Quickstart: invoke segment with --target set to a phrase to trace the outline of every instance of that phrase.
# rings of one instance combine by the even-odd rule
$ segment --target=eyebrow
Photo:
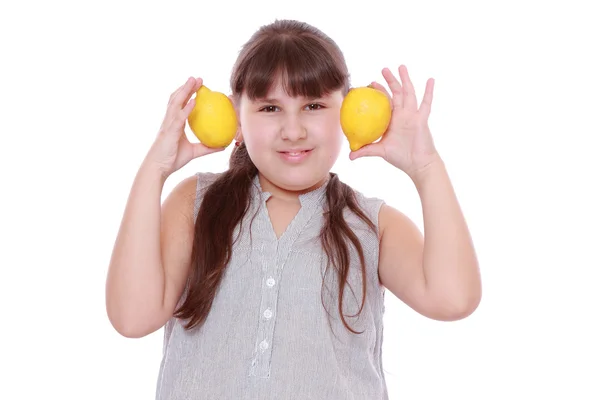
[[[254,102],[261,103],[276,103],[280,102],[276,99],[272,98],[258,98],[254,100]]]
[[[282,102],[278,99],[274,98],[258,98],[253,101],[253,102],[258,103],[280,103]],[[311,101],[322,100],[326,97],[324,96],[322,97],[306,98],[305,100],[309,102]]]

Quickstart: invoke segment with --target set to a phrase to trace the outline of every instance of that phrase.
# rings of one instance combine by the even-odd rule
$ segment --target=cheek
[[[253,148],[262,147],[269,142],[270,132],[273,130],[268,121],[255,115],[250,115],[240,118],[240,125],[243,138],[248,148]]]
[[[343,141],[344,137],[339,121],[338,117],[329,117],[328,119],[321,122],[318,128],[323,142],[327,144],[328,147],[332,147],[336,150],[340,147]]]
[[[332,154],[335,159],[337,159],[342,150],[342,148],[344,141],[344,136],[340,128],[334,132],[332,136],[332,146],[331,144],[332,150]]]

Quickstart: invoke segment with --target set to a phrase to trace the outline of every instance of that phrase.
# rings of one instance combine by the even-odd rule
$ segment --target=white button
[[[270,318],[271,318],[273,314],[271,310],[270,309],[266,309],[268,310],[265,310],[263,314],[265,318],[269,319]]]
[[[264,340],[260,343],[260,347],[262,350],[266,350],[268,347],[269,346],[267,342],[265,341],[267,340]]]
[[[270,287],[274,286],[275,282],[276,281],[272,278],[268,278],[266,282],[266,284]]]

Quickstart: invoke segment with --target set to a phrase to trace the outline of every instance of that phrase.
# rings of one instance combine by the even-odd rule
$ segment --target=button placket
[[[261,296],[260,307],[258,311],[258,330],[255,343],[254,354],[250,369],[250,375],[265,378],[270,377],[271,360],[275,322],[277,312],[278,294],[281,287],[280,282],[281,275],[294,243],[319,208],[325,189],[325,185],[318,190],[300,196],[301,207],[297,215],[281,238],[270,242],[270,244],[262,246],[262,266],[261,270],[263,277],[260,290]],[[260,233],[268,231],[272,234],[272,226],[265,203],[268,197],[264,192],[261,201],[261,218],[258,222],[263,229]],[[257,177],[255,178],[256,188],[260,190]]]
[[[268,378],[270,374],[273,335],[274,333],[275,311],[277,304],[277,296],[276,283],[279,280],[276,269],[276,262],[277,258],[276,251],[276,247],[263,248],[263,269],[264,274],[261,286],[261,298],[259,314],[259,327],[256,339],[255,353],[251,366],[250,375],[259,377]]]

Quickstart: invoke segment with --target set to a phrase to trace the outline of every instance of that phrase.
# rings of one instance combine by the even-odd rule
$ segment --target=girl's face
[[[313,99],[298,97],[289,97],[280,83],[273,86],[264,99],[251,100],[245,94],[240,97],[239,106],[240,131],[250,156],[263,178],[276,187],[290,191],[302,191],[319,185],[326,179],[340,152],[343,139],[343,135],[340,124],[340,109],[343,98],[342,91],[336,91],[321,98]]]

